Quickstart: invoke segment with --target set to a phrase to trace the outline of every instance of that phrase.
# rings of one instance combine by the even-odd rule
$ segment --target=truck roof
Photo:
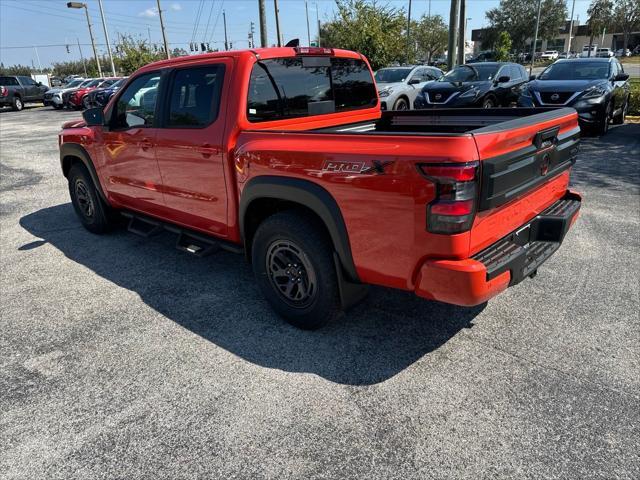
[[[194,61],[229,57],[238,58],[249,55],[264,59],[287,57],[291,57],[299,55],[324,55],[332,57],[344,58],[363,59],[362,55],[352,51],[340,49],[327,49],[323,47],[300,47],[296,48],[288,47],[272,47],[268,48],[261,48],[223,51],[193,55],[189,55],[153,62],[141,68],[145,70],[155,68],[168,67]],[[303,54],[299,51],[306,48],[312,49],[310,53]],[[320,53],[321,50],[331,51],[331,53]]]

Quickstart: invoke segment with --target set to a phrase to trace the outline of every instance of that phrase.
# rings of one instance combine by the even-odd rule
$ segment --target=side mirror
[[[409,86],[410,85],[420,84],[420,80],[417,78],[413,78],[408,81]]]
[[[102,108],[94,108],[88,109],[83,112],[83,118],[88,126],[104,126],[104,114]]]
[[[498,83],[506,83],[510,81],[510,77],[508,76],[500,76],[498,79]]]
[[[40,82],[37,82],[38,87],[39,86],[43,86],[42,82],[38,81]]]
[[[538,77],[535,75],[530,75],[529,80],[530,81],[532,81],[536,79]]]
[[[614,81],[625,81],[629,79],[629,74],[625,73],[619,73],[614,77]]]

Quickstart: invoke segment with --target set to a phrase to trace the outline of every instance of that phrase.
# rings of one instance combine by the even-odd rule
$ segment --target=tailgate
[[[473,132],[482,165],[478,212],[471,231],[470,250],[473,254],[507,235],[528,221],[564,195],[568,187],[569,169],[576,161],[580,131],[575,110],[568,108],[563,108],[492,125]]]

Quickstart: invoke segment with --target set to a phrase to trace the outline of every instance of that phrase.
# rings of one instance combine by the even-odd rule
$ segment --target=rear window
[[[247,114],[250,121],[257,122],[283,119],[330,113],[375,106],[377,102],[377,95],[371,74],[365,62],[361,60],[323,57],[295,57],[265,60],[256,63],[253,68],[250,80],[247,107]]]
[[[220,94],[224,73],[224,65],[212,65],[203,67],[187,68],[176,72],[170,94],[169,117],[166,126],[176,128],[203,127],[213,122],[217,117],[220,101]]]
[[[16,78],[3,76],[4,77],[0,77],[0,85],[5,86],[15,86],[19,85]]]

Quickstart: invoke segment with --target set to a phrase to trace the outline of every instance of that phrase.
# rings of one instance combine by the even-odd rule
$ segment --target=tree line
[[[407,14],[404,8],[397,8],[383,1],[369,0],[335,0],[337,8],[334,16],[322,24],[320,32],[321,45],[329,47],[340,48],[361,52],[368,58],[373,70],[396,63],[429,63],[446,51],[449,32],[448,25],[440,15],[424,15],[407,23]],[[511,53],[528,50],[528,42],[533,36],[538,7],[536,0],[500,0],[500,6],[485,12],[489,25],[482,40],[483,48],[494,50],[499,60],[506,60]],[[592,0],[588,12],[588,26],[592,41],[605,29],[610,32],[615,30],[624,34],[624,48],[628,47],[629,34],[640,29],[640,0]],[[127,75],[148,63],[165,58],[165,54],[160,48],[150,45],[143,39],[125,36],[117,43],[114,54],[114,61],[118,74]],[[568,16],[566,0],[542,0],[538,38],[550,40],[557,36],[565,25]],[[80,61],[55,62],[46,72],[61,76],[84,73],[86,67],[87,76],[98,76],[95,59],[87,58],[84,64]],[[5,67],[0,64],[0,74],[27,75],[34,71],[29,66],[19,65]],[[104,74],[109,71],[107,59],[103,55],[100,59]],[[187,50],[175,49],[172,56],[188,55]]]

